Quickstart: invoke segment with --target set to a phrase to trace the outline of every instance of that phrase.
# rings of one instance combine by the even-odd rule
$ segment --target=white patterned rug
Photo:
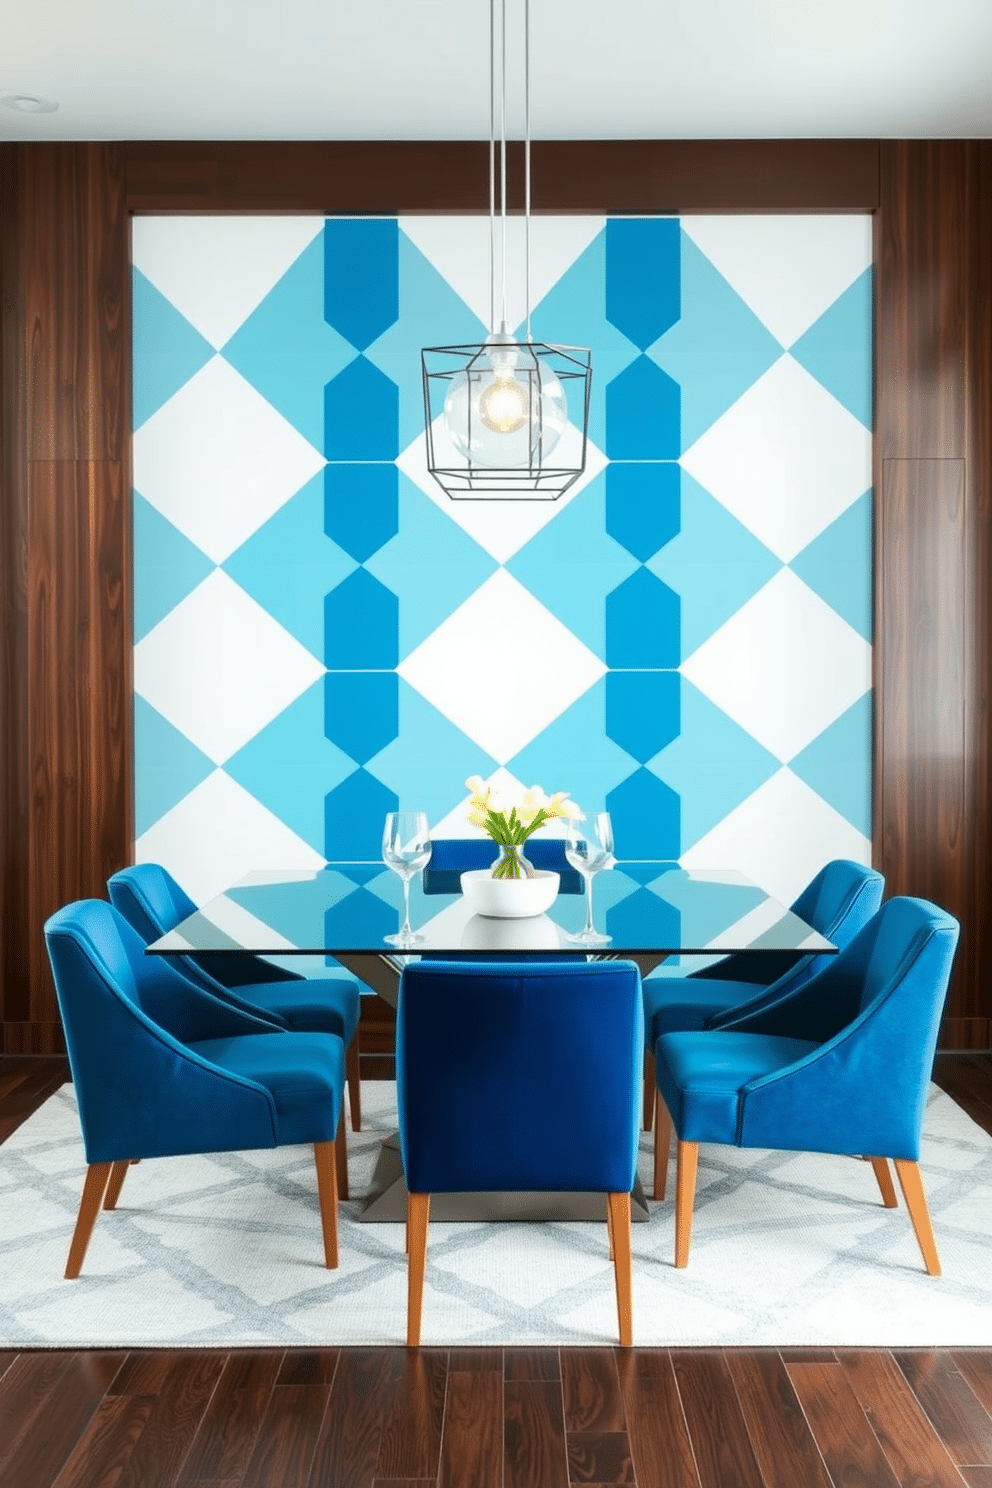
[[[324,1270],[312,1154],[307,1148],[144,1162],[130,1171],[117,1212],[99,1217],[80,1281],[64,1282],[61,1275],[80,1194],[83,1160],[72,1087],[66,1085],[0,1147],[0,1347],[178,1346],[394,1344],[405,1338],[406,1271],[402,1225],[356,1223],[381,1138],[395,1126],[395,1086],[385,1081],[363,1084],[363,1132],[349,1136],[352,1200],[341,1204],[340,1268]],[[944,1276],[926,1276],[905,1208],[883,1210],[870,1165],[854,1159],[712,1147],[702,1148],[690,1264],[684,1272],[673,1269],[673,1203],[651,1204],[651,1220],[634,1226],[634,1340],[637,1345],[992,1345],[992,1140],[940,1090],[931,1087],[922,1164]],[[422,1341],[426,1344],[574,1344],[615,1342],[617,1325],[605,1224],[434,1224],[430,1232]],[[651,1138],[642,1140],[641,1177],[650,1184]]]

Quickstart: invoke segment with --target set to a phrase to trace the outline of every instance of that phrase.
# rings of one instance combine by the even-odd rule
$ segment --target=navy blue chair
[[[238,951],[199,958],[192,955],[173,958],[177,968],[194,985],[252,1014],[264,1016],[276,1026],[302,1032],[327,1032],[339,1036],[345,1045],[351,1122],[354,1132],[361,1128],[359,1024],[361,997],[359,982],[342,970],[325,977],[307,978],[298,976],[258,956]],[[163,866],[155,863],[144,863],[120,870],[107,881],[111,902],[147,945],[198,911],[198,907]]]
[[[408,1345],[419,1344],[431,1193],[490,1191],[582,1191],[603,1193],[613,1255],[621,1345],[632,1343],[630,1279],[630,1194],[636,1175],[643,1017],[639,970],[634,963],[621,960],[562,964],[425,962],[408,964],[402,973],[397,1012],[396,1063],[400,1140],[409,1198],[407,1224],[409,1262]]]
[[[810,982],[831,958],[831,954],[791,955],[791,965],[782,964],[791,953],[757,951],[731,954],[712,967],[688,977],[653,977],[644,980],[645,1020],[645,1068],[643,1125],[650,1130],[655,1086],[652,1063],[654,1046],[662,1032],[695,1030],[717,1026],[739,1012],[772,1005]],[[793,913],[842,950],[878,910],[884,890],[884,877],[866,865],[847,860],[835,860],[825,865],[790,907]]]
[[[193,985],[164,959],[145,955],[144,942],[108,902],[86,899],[66,906],[46,921],[44,932],[64,1029],[88,1167],[64,1276],[78,1278],[99,1209],[115,1207],[130,1163],[143,1159],[220,1151],[242,1151],[305,1143],[314,1147],[326,1266],[337,1266],[337,1208],[339,1184],[347,1192],[343,1117],[344,1047],[340,1037],[326,1033],[294,1033],[280,1029]]]
[[[657,1083],[654,1196],[663,1199],[672,1127],[677,1137],[676,1267],[687,1265],[699,1142],[852,1155],[871,1159],[887,1208],[896,1206],[886,1159],[893,1159],[928,1274],[941,1273],[918,1163],[926,1096],[959,930],[955,919],[926,901],[899,896],[888,901],[838,956],[829,959],[815,978],[769,1006],[741,1014],[718,1029],[662,1033],[653,1050]]]

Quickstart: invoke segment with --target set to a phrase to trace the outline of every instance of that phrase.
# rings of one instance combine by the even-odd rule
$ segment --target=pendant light
[[[555,500],[578,479],[585,467],[592,357],[588,349],[533,341],[531,334],[530,277],[530,133],[529,0],[524,4],[525,186],[525,338],[517,341],[506,322],[506,0],[490,0],[490,335],[480,344],[423,348],[422,361],[428,470],[452,499]],[[496,129],[497,91],[500,122],[500,281],[498,330],[496,312]],[[497,2],[499,18],[499,66],[497,70]]]

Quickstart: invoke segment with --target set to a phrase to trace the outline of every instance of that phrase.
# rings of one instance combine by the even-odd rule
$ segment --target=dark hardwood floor
[[[0,1352],[0,1484],[7,1488],[422,1488],[567,1488],[571,1485],[637,1484],[641,1488],[963,1488],[992,1488],[992,1338],[987,1349],[851,1350],[541,1348],[537,1349],[387,1348],[209,1351],[196,1350]],[[0,1141],[6,1138],[68,1075],[61,1059],[0,1058]],[[934,1078],[992,1134],[992,1054],[940,1054]]]

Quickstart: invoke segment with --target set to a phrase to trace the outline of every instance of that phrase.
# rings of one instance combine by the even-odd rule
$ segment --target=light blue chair
[[[338,1183],[347,1176],[343,1118],[344,1048],[340,1037],[326,1033],[295,1033],[280,1029],[193,985],[164,959],[146,956],[144,942],[108,902],[84,899],[61,909],[43,927],[66,1039],[88,1167],[64,1276],[78,1278],[99,1209],[115,1207],[130,1163],[142,1159],[220,1151],[241,1151],[304,1143],[314,1145],[326,1266],[336,1267]]]
[[[901,897],[890,899],[837,957],[830,959],[814,979],[767,1007],[741,1014],[718,1029],[662,1033],[653,1050],[657,1084],[654,1197],[664,1198],[671,1129],[677,1136],[676,1267],[687,1265],[699,1142],[870,1157],[887,1207],[896,1203],[886,1160],[893,1159],[928,1273],[939,1276],[940,1267],[918,1164],[923,1116],[943,1005],[946,997],[959,928],[953,917],[923,900]]]
[[[353,1131],[361,1130],[359,1025],[361,995],[359,982],[342,970],[325,977],[304,978],[247,952],[219,953],[199,959],[192,955],[173,958],[177,969],[193,984],[247,1012],[267,1018],[273,1025],[301,1032],[327,1032],[339,1036],[345,1045],[351,1122]],[[145,862],[119,871],[108,880],[107,889],[113,905],[147,945],[198,911],[198,907],[162,865]]]
[[[654,1097],[653,1049],[661,1033],[715,1027],[745,1009],[753,1011],[777,1003],[811,981],[831,958],[832,953],[803,955],[799,958],[775,951],[731,954],[712,967],[689,977],[652,977],[644,980],[645,1032],[644,1128],[650,1130]],[[792,912],[840,949],[845,947],[878,910],[884,890],[884,876],[866,865],[848,860],[829,861],[791,905]]]
[[[407,965],[402,974],[397,1013],[396,1067],[401,1150],[409,1195],[407,1228],[409,1260],[408,1345],[419,1344],[431,1193],[490,1191],[582,1191],[603,1193],[614,1261],[620,1343],[629,1346],[632,1336],[630,1281],[630,1193],[636,1176],[643,1018],[639,971],[634,963],[619,960],[561,964],[424,962]]]

